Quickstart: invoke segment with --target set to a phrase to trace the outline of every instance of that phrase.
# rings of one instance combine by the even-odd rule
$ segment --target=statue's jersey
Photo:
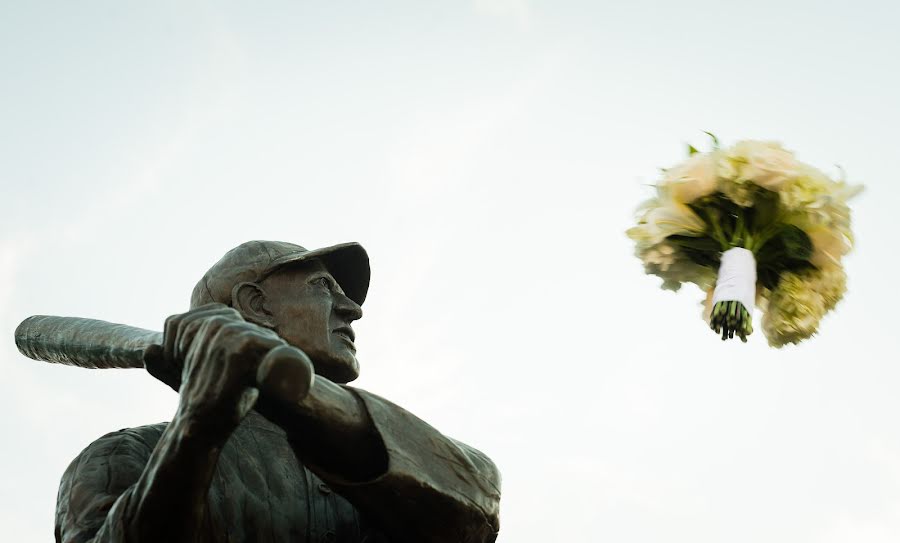
[[[373,481],[349,484],[327,474],[315,474],[299,462],[283,430],[252,410],[231,436],[221,452],[207,497],[203,542],[333,542],[338,543],[427,542],[492,542],[498,531],[499,475],[491,460],[479,452],[445,436],[401,408],[364,391],[353,389],[363,400],[384,443],[388,458],[388,471]],[[167,424],[163,423],[109,433],[91,444],[73,461],[62,478],[57,504],[56,541],[64,543],[126,542],[128,500]]]

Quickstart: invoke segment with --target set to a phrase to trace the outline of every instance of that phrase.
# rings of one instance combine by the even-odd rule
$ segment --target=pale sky
[[[15,325],[32,313],[91,317],[159,330],[166,316],[186,310],[193,284],[226,250],[249,239],[277,239],[312,247],[359,240],[371,254],[372,282],[363,317],[355,326],[363,374],[357,385],[398,403],[446,433],[488,453],[504,474],[500,542],[882,543],[900,541],[900,384],[896,236],[898,220],[897,128],[900,124],[900,2],[886,1],[665,1],[595,2],[510,0],[375,2],[2,2],[0,9],[0,310],[2,389],[0,396],[0,521],[6,541],[51,542],[58,481],[67,464],[89,443],[106,432],[170,419],[178,396],[140,370],[93,371],[34,362],[19,355],[12,341]],[[700,321],[700,291],[661,292],[659,279],[645,275],[624,233],[659,170],[683,158],[687,142],[706,147],[705,129],[729,143],[743,138],[778,139],[805,161],[868,186],[853,204],[857,248],[846,261],[850,291],[814,339],[797,347],[772,350],[758,332],[748,343],[722,342]]]

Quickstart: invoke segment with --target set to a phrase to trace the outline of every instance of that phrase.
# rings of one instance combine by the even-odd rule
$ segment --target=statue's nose
[[[344,294],[336,294],[334,309],[345,319],[349,322],[360,319],[362,316],[362,310],[359,305]]]

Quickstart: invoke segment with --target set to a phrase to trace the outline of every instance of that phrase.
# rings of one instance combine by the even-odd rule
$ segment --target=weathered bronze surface
[[[290,243],[253,241],[233,249],[208,271],[193,292],[190,311],[168,318],[162,334],[99,321],[33,316],[17,329],[16,342],[23,354],[37,359],[96,368],[141,366],[179,392],[179,405],[171,422],[112,432],[92,443],[73,461],[62,478],[57,504],[56,539],[61,542],[368,542],[490,542],[497,537],[500,476],[490,459],[475,449],[447,437],[403,409],[371,393],[347,385],[359,374],[352,322],[360,318],[369,280],[368,257],[360,245],[352,243],[311,251]]]

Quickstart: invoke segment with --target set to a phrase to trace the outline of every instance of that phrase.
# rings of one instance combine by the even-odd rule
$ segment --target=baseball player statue
[[[230,251],[203,276],[192,293],[190,311],[167,318],[162,334],[98,321],[57,317],[32,317],[21,324],[15,336],[20,350],[30,358],[90,367],[145,367],[152,375],[179,392],[179,403],[171,422],[117,431],[98,438],[76,457],[63,475],[57,502],[55,541],[64,543],[231,542],[454,543],[494,541],[497,537],[500,477],[491,460],[473,448],[445,436],[409,412],[371,393],[346,385],[359,375],[352,322],[360,318],[369,283],[369,260],[362,246],[352,242],[313,251],[284,242],[250,241]]]

